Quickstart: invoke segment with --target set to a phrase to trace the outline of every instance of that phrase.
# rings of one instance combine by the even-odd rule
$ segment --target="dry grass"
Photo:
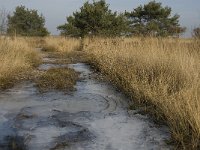
[[[23,40],[24,38],[29,45],[30,46],[34,48],[40,48],[44,47],[45,43],[44,37],[23,37]]]
[[[74,89],[74,85],[75,85],[78,78],[78,73],[76,73],[73,69],[67,68],[52,68],[43,73],[36,81],[36,85],[39,89],[40,92],[46,92],[50,90],[57,90],[66,91],[64,92],[70,91]]]
[[[173,140],[175,140],[177,145],[183,148],[198,149],[200,144],[200,41],[196,40],[170,39],[139,38],[111,39],[95,38],[91,39],[84,39],[84,49],[90,56],[91,63],[96,66],[99,70],[108,75],[113,82],[124,91],[136,102],[148,106],[148,109],[156,118],[165,120],[171,130]]]
[[[0,71],[0,89],[8,88],[8,87],[12,86],[15,82],[16,81],[23,79],[26,75],[30,74],[32,68],[36,66],[40,63],[40,58],[37,51],[36,51],[31,47],[29,45],[25,40],[21,38],[17,38],[16,40],[6,39],[0,39],[0,66],[1,64]]]
[[[78,39],[72,38],[56,37],[47,37],[43,40],[45,40],[45,46],[44,44],[43,50],[49,52],[55,52],[68,53],[75,50],[80,48],[80,40]]]
[[[45,43],[43,49],[43,51],[48,52],[49,57],[52,57],[57,59],[59,60],[53,63],[60,63],[64,64],[69,63],[86,62],[87,60],[87,58],[84,52],[80,50],[82,49],[81,39],[74,38],[54,37],[48,37],[46,38],[45,39]]]
[[[44,63],[62,64],[66,64],[74,62],[75,57],[76,59],[76,54],[80,48],[80,43],[81,43],[79,39],[72,38],[54,37],[46,37],[45,39],[44,37],[44,42],[42,50],[47,53],[43,53],[48,57],[53,59],[56,60],[52,62],[50,61],[45,61]],[[76,73],[73,69],[67,68],[52,68],[43,73],[36,81],[36,84],[39,89],[40,92],[46,92],[50,90],[58,90],[62,91],[67,92],[74,89],[74,85],[75,85],[78,78],[78,73]]]

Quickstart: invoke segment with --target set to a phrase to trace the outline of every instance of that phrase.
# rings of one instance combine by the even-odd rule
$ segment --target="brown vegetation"
[[[73,69],[67,68],[52,68],[43,73],[36,81],[36,86],[39,88],[40,92],[45,92],[51,90],[57,90],[66,91],[66,92],[74,89],[74,85],[75,85],[78,78],[78,73],[76,73]]]
[[[147,106],[147,110],[157,118],[160,119],[165,120],[171,130],[173,140],[177,142],[176,144],[185,148],[188,146],[192,149],[196,149],[199,147],[200,139],[200,41],[196,40],[170,39],[148,38],[124,38],[126,39],[118,38],[112,39],[94,38],[90,39],[88,38],[84,40],[84,49],[86,53],[90,55],[90,62],[104,74],[108,75],[109,79],[125,92],[132,98],[134,103],[138,103]]]
[[[58,60],[53,63],[60,64],[72,63],[83,62],[87,62],[87,57],[83,51],[81,51],[82,47],[81,39],[74,38],[54,37],[47,37],[46,39],[45,37],[45,42],[44,42],[42,50],[45,52],[48,52],[48,57],[52,57],[57,59]]]
[[[73,59],[77,58],[76,57],[77,50],[79,50],[80,46],[80,40],[73,38],[53,37],[46,37],[45,39],[44,37],[44,42],[42,50],[46,53],[43,54],[48,55],[45,57],[49,57],[50,63],[48,60],[43,63],[60,64],[68,64],[73,62]],[[73,69],[67,68],[52,68],[43,73],[36,81],[37,86],[41,92],[45,92],[49,90],[57,90],[64,91],[66,92],[74,89],[74,85],[75,85],[78,78],[78,73],[76,73]]]
[[[63,53],[67,52],[68,53],[75,50],[80,48],[80,40],[79,40],[75,38],[71,38],[55,37],[47,37],[44,39],[45,43],[45,44],[43,48],[43,51],[52,52],[59,52]]]
[[[87,60],[110,79],[115,84],[128,95],[133,99],[133,106],[142,106],[142,109],[154,116],[158,120],[164,120],[171,129],[172,137],[177,143],[176,144],[184,148],[199,149],[200,137],[200,50],[200,40],[165,38],[108,38],[85,38],[83,42],[83,51],[79,51],[81,47],[81,43],[79,39],[64,38],[56,37],[48,37],[43,40],[17,38],[16,40],[0,39],[0,87],[5,88],[10,86],[20,78],[28,74],[34,66],[36,66],[40,59],[37,51],[33,50],[32,46],[36,46],[38,40],[40,41],[40,45],[45,45],[43,50],[53,52],[51,57],[56,57],[61,62],[60,58],[66,59],[70,58],[79,61],[85,61]],[[73,90],[76,82],[78,78],[78,74],[73,70],[68,68],[53,68],[43,73],[37,80],[36,84],[42,93],[48,90],[59,90],[66,91]]]
[[[31,73],[32,68],[36,66],[41,62],[40,57],[37,51],[30,46],[29,45],[24,39],[19,38],[14,40],[8,39],[4,38],[6,39],[0,39],[0,66],[1,64],[0,71],[0,89],[4,89],[10,87],[11,85],[12,87],[15,82],[28,77]]]

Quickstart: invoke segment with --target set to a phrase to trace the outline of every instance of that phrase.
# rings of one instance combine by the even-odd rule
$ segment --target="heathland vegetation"
[[[200,35],[200,30],[198,27],[193,30],[194,39],[182,39],[177,37],[186,30],[179,25],[179,15],[171,16],[171,8],[163,6],[159,3],[152,1],[145,5],[137,7],[131,12],[125,12],[120,14],[109,9],[109,5],[103,0],[98,1],[87,2],[77,11],[67,18],[67,22],[57,27],[66,38],[62,37],[43,37],[42,39],[34,38],[26,38],[19,37],[12,39],[0,39],[0,88],[8,87],[21,78],[27,75],[33,67],[37,65],[40,59],[38,52],[32,48],[37,45],[41,46],[43,51],[56,53],[63,57],[69,57],[78,58],[81,62],[86,57],[88,62],[101,72],[116,86],[130,97],[133,103],[129,109],[139,109],[143,113],[149,114],[158,122],[163,122],[169,126],[171,131],[172,139],[176,145],[186,149],[199,149],[200,145],[200,43],[199,39]],[[8,17],[8,27],[7,33],[17,36],[43,36],[49,34],[44,26],[44,20],[43,16],[38,16],[37,11],[33,10],[28,10],[23,5],[16,8],[14,15]],[[69,85],[72,90],[75,83],[74,76],[77,80],[77,75],[73,70],[53,69],[43,74],[38,81],[38,86],[44,91],[46,87],[67,89],[68,84],[62,76],[66,76],[73,81],[73,86]],[[23,19],[28,18],[28,20],[21,20],[17,19],[21,14]],[[36,23],[32,21],[34,17],[37,18]],[[49,85],[49,82],[55,82],[55,85]],[[20,26],[29,23],[30,26]],[[6,19],[0,19],[0,26],[2,21]]]
[[[31,47],[25,39],[21,38],[18,38],[14,40],[8,39],[0,39],[0,85],[0,89],[2,89],[7,88],[11,86],[17,81],[27,78],[31,75],[32,71],[32,69],[38,65],[41,62],[40,57],[37,51]]]
[[[103,74],[107,75],[108,79],[118,86],[117,87],[123,91],[132,98],[134,107],[138,108],[139,106],[145,112],[150,114],[156,119],[160,121],[165,121],[170,128],[172,137],[176,144],[185,148],[195,149],[199,146],[200,134],[200,86],[199,78],[200,72],[199,73],[200,61],[200,41],[196,40],[170,39],[172,38],[165,39],[161,38],[114,38],[86,38],[84,41],[84,50],[90,57],[90,63],[100,70]]]

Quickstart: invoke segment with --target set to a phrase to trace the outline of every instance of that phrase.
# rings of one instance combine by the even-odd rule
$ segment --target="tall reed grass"
[[[14,81],[16,81],[20,79],[21,78],[23,78],[26,73],[30,72],[30,70],[40,62],[40,57],[37,51],[32,48],[24,39],[20,38],[15,39],[15,40],[8,39],[4,38],[6,39],[0,39],[0,84],[0,88],[5,88],[9,87],[14,84]]]
[[[86,38],[83,43],[85,43],[83,47],[85,52],[90,55],[90,62],[98,68],[99,70],[108,75],[109,79],[122,89],[134,100],[132,101],[149,106],[152,106],[148,109],[156,118],[165,120],[170,128],[172,137],[176,142],[176,144],[186,149],[198,149],[200,144],[200,41],[196,40],[147,38],[116,38],[112,39],[98,38]]]
[[[63,53],[67,52],[71,52],[75,50],[80,48],[80,40],[75,38],[69,38],[59,37],[55,37],[49,36],[44,39],[45,43],[43,49],[44,51],[55,52],[59,52]]]
[[[45,44],[45,42],[44,37],[20,37],[23,39],[27,42],[30,47],[37,48],[42,48]],[[18,38],[19,40],[19,37]]]

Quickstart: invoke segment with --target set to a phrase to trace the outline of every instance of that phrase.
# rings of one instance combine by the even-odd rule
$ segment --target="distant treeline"
[[[57,27],[61,35],[74,37],[95,36],[112,37],[119,36],[146,36],[165,37],[169,36],[178,37],[180,34],[185,32],[186,28],[181,26],[179,22],[179,14],[172,15],[172,11],[170,7],[167,6],[163,7],[161,2],[151,1],[147,4],[141,5],[129,12],[125,11],[124,13],[113,12],[109,7],[105,0],[100,0],[91,2],[88,1],[84,3],[80,10],[73,12],[73,14],[67,17],[66,23]],[[18,6],[15,10],[12,15],[6,15],[5,11],[0,11],[0,33],[5,34],[27,36],[45,36],[49,34],[48,30],[45,27],[45,19],[43,15],[38,14],[37,10],[31,10],[24,7],[26,6]],[[193,30],[192,36],[196,37],[200,37],[200,28],[198,27]]]

